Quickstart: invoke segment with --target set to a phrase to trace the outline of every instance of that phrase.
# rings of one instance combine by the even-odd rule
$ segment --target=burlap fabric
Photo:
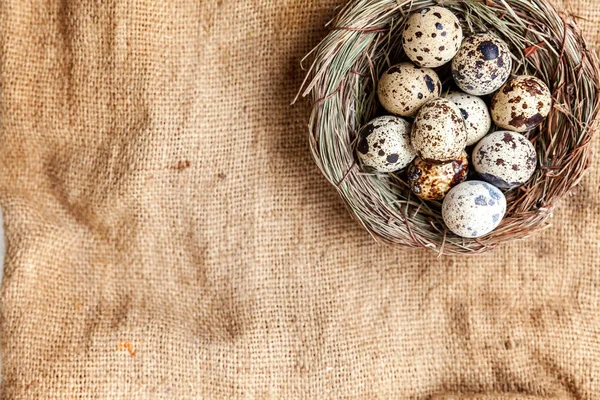
[[[551,230],[478,257],[437,257],[425,251],[393,249],[378,245],[350,218],[339,198],[312,163],[307,144],[308,104],[289,105],[303,78],[298,62],[326,33],[324,26],[341,0],[194,0],[180,1],[4,0],[0,2],[0,202],[4,211],[8,252],[2,294],[3,399],[201,399],[384,398],[423,399],[442,392],[501,393],[514,400],[521,394],[577,399],[600,399],[600,164],[596,160],[582,186],[558,209]],[[578,16],[591,44],[599,45],[600,5],[594,0],[578,0],[566,5]]]

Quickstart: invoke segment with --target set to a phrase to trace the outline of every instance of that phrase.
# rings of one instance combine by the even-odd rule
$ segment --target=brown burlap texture
[[[324,26],[342,0],[196,0],[180,1],[4,0],[0,2],[0,163],[0,200],[5,216],[8,252],[2,296],[3,399],[376,398],[424,398],[443,391],[523,393],[579,399],[600,399],[600,164],[596,160],[581,187],[556,213],[552,229],[479,257],[437,257],[425,251],[393,249],[378,245],[351,219],[337,195],[314,166],[307,145],[308,105],[289,106],[303,78],[298,62],[326,33]],[[591,44],[600,45],[600,7],[595,0],[578,0],[566,6],[577,14]]]

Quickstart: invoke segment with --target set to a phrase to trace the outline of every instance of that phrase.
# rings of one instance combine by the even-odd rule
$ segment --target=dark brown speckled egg
[[[408,182],[413,193],[423,200],[441,200],[451,188],[462,182],[466,179],[468,171],[468,155],[464,151],[458,159],[443,163],[438,163],[416,158],[409,167],[407,172]]]

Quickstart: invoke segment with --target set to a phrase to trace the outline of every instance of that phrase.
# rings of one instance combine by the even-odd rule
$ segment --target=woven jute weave
[[[375,243],[350,217],[335,192],[316,169],[307,147],[308,104],[289,106],[304,76],[299,60],[328,32],[325,26],[341,0],[175,0],[171,1],[1,0],[0,9],[0,202],[5,218],[7,253],[1,303],[2,399],[388,399],[530,399],[600,399],[600,162],[596,158],[581,186],[557,208],[550,230],[478,257],[437,257],[425,251],[392,249]],[[556,5],[574,13],[591,46],[600,46],[600,4],[595,0],[574,0]]]

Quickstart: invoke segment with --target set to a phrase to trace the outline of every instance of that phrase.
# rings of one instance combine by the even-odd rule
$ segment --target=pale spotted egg
[[[444,97],[452,101],[458,106],[465,121],[467,129],[467,140],[466,145],[470,146],[476,143],[489,132],[492,122],[489,110],[485,102],[479,97],[458,91],[452,91],[447,94]]]
[[[368,170],[374,170],[380,172],[391,172],[399,170],[407,166],[414,158],[416,154],[410,143],[410,131],[411,127],[410,123],[400,117],[392,116],[382,116],[372,120],[368,123],[360,130],[357,148],[357,154],[363,166]]]
[[[403,48],[407,56],[416,64],[420,66],[433,68],[438,67],[448,62],[453,58],[460,47],[463,37],[462,29],[458,19],[451,11],[442,7],[435,6],[424,8],[416,12],[407,20],[403,34]]]
[[[411,63],[405,62],[390,67],[381,77],[378,84],[378,97],[381,104],[388,112],[402,116],[414,116],[422,105],[429,100],[440,96],[442,87],[440,80],[436,72],[431,69],[418,67]]]
[[[510,49],[506,43],[495,35],[488,33],[474,35],[466,38],[458,52],[452,61],[452,72],[454,80],[458,87],[466,93],[479,96],[493,93],[497,90],[506,82],[510,75],[512,66],[512,61]]]
[[[493,231],[501,223],[506,211],[506,199],[503,193],[496,187],[486,182],[480,181],[467,181],[456,186],[449,191],[444,200],[442,207],[442,217],[448,229],[455,234],[462,237],[471,238],[475,238],[483,236]]]
[[[486,136],[474,147],[472,155],[472,161],[474,168],[483,179],[496,186],[502,188],[513,188],[521,185],[525,183],[531,178],[535,171],[537,166],[537,156],[535,148],[531,142],[523,135],[519,133],[510,131],[497,131]]]
[[[538,126],[550,112],[552,100],[550,91],[545,83],[536,77],[523,75],[514,77],[504,84],[494,96],[491,103],[491,112],[493,120],[499,127],[519,132],[526,132]]]
[[[425,160],[430,160],[441,162],[453,160],[459,158],[461,153],[466,145],[467,135],[467,131],[463,117],[459,109],[452,101],[442,98],[437,98],[431,100],[421,107],[416,117],[412,128],[411,137],[411,142],[418,155]]]

